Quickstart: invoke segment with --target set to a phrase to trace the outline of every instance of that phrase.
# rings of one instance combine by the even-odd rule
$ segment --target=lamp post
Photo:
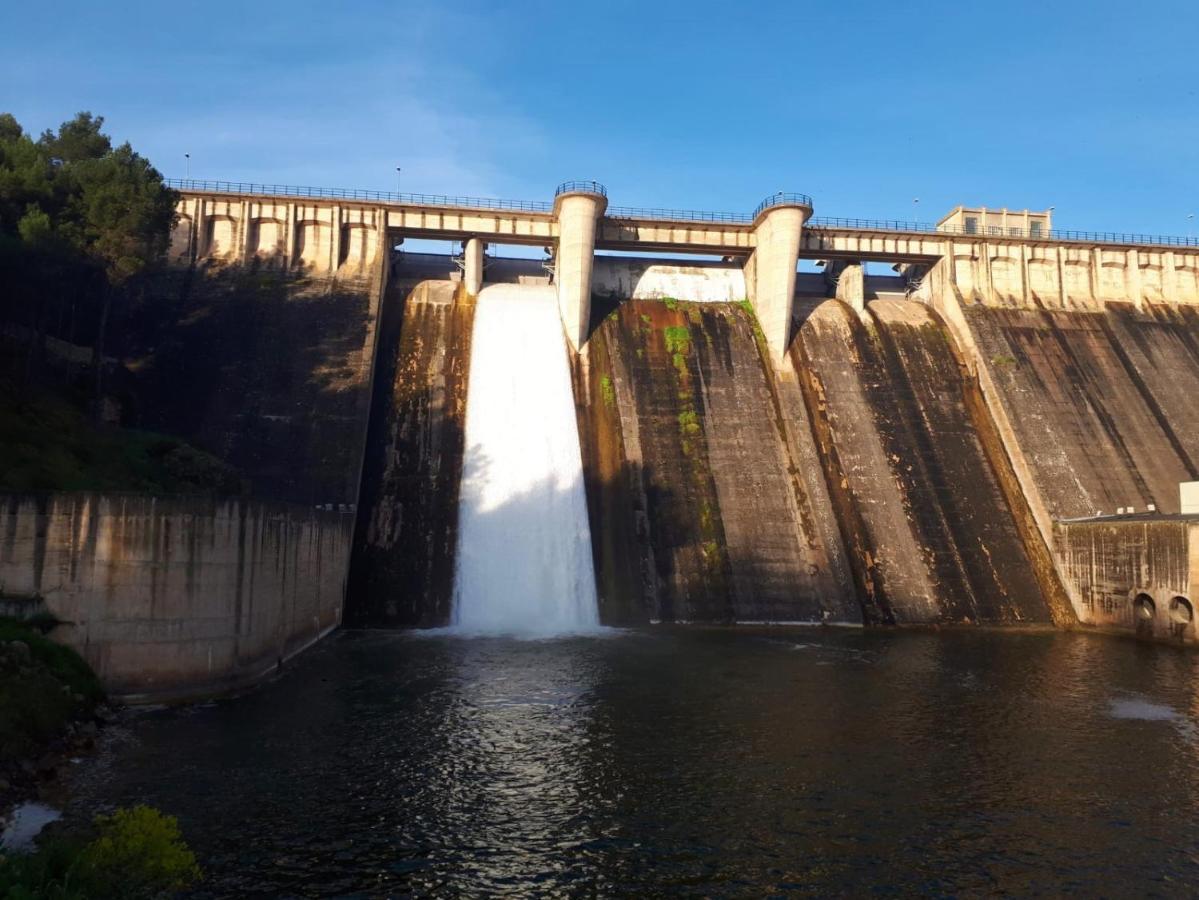
[[[1189,244],[1193,239],[1193,222],[1196,214],[1190,213],[1192,214],[1187,214],[1188,228],[1187,234],[1188,242]]]
[[[918,224],[919,218],[918,209],[919,209],[918,205],[921,199],[917,197],[913,199],[913,212],[914,222]]]
[[[400,185],[401,171],[402,171],[401,167],[397,166],[395,170],[397,174],[397,193],[401,192],[400,191]]]
[[[190,181],[190,153],[185,153],[185,166],[186,178]]]

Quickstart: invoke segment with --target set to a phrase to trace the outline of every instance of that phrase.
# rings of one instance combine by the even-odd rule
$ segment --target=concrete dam
[[[100,514],[74,505],[60,537],[46,538],[46,514],[17,497],[9,501],[6,583],[72,601],[73,641],[115,684],[146,692],[250,676],[323,634],[331,623],[435,628],[453,623],[464,558],[482,537],[516,566],[559,565],[523,542],[586,534],[597,619],[606,626],[657,623],[791,623],[845,625],[1022,625],[1096,628],[1191,644],[1199,569],[1199,410],[1199,241],[1055,230],[1047,213],[957,208],[937,225],[819,218],[805,195],[773,194],[748,215],[615,207],[597,182],[565,182],[551,201],[508,201],[180,181],[180,213],[161,304],[178,316],[184,405],[164,403],[159,422],[236,463],[265,500],[341,521],[342,544],[324,550],[320,579],[337,585],[305,600],[304,615],[258,621],[268,641],[245,641],[254,611],[238,609],[206,625],[207,659],[158,669],[164,650],[127,651],[160,612],[153,583],[144,609],[106,612],[111,579],[137,580],[127,569],[167,565],[153,528],[136,527],[143,550],[121,554],[77,538]],[[506,525],[483,532],[468,488],[492,452],[477,439],[480,408],[509,402],[512,431],[534,439],[563,419],[519,403],[556,394],[573,410],[585,510],[557,511],[558,493],[531,484]],[[495,349],[504,330],[513,370],[533,366],[532,353],[503,312],[538,305],[554,310],[557,332],[538,330],[539,377],[516,388]],[[205,604],[192,580],[188,602],[146,642],[197,641],[189,624]],[[454,256],[404,250],[406,238],[458,242]],[[510,245],[545,249],[545,260],[502,256]],[[276,558],[277,578],[293,578],[291,561]],[[62,571],[108,572],[88,581]]]

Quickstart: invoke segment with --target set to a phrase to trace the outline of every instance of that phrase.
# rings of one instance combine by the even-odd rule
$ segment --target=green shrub
[[[112,816],[96,816],[91,835],[47,842],[34,853],[0,856],[0,896],[14,900],[41,898],[64,900],[79,898],[147,898],[183,889],[203,877],[194,854],[184,842],[176,819],[148,806],[139,806],[118,809]]]
[[[194,854],[183,840],[176,818],[144,805],[138,805],[131,808],[119,809],[111,816],[99,816],[94,820],[99,835],[84,848],[79,859],[81,871],[86,881],[98,889],[94,896],[151,896],[165,890],[179,890],[199,879],[201,873]],[[107,894],[100,891],[114,888],[115,892]]]

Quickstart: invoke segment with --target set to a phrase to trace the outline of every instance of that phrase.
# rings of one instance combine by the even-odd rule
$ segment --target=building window
[[[1039,221],[1034,221],[1030,223],[1030,236],[1033,238],[1039,238],[1043,237],[1043,223]]]
[[[967,216],[965,219],[965,233],[970,234],[974,234],[978,233],[978,217]]]

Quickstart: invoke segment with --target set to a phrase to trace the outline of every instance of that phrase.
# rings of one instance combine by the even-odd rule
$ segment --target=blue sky
[[[562,178],[598,178],[617,204],[749,211],[768,192],[791,189],[813,195],[818,215],[935,219],[958,203],[1055,209],[1057,227],[1182,234],[1199,228],[1185,217],[1199,208],[1199,3],[1049,0],[982,3],[861,0],[766,2],[372,2],[67,2],[4,3],[0,11],[0,105],[36,133],[85,108],[105,116],[112,136],[129,140],[167,175],[183,175],[186,151],[195,177],[395,190],[398,164],[403,190],[544,199]]]

